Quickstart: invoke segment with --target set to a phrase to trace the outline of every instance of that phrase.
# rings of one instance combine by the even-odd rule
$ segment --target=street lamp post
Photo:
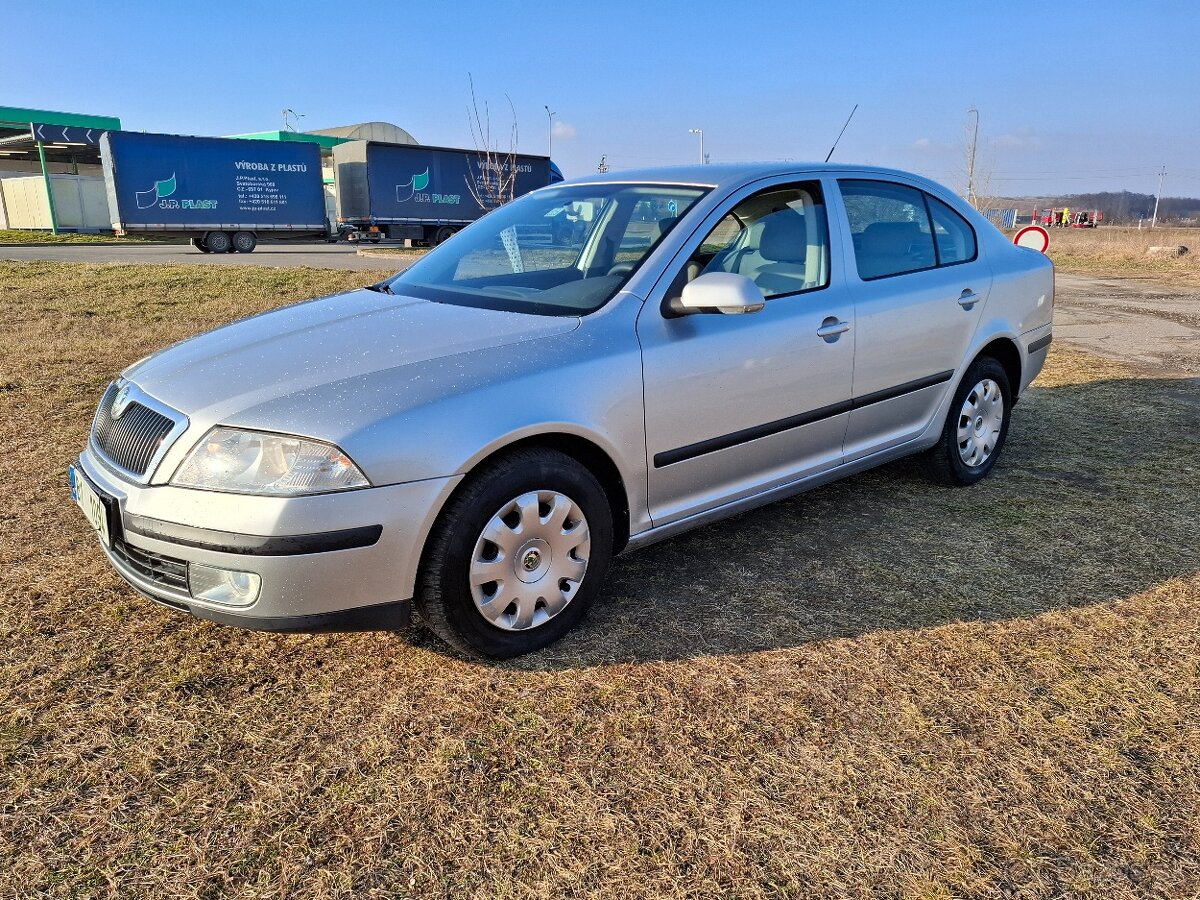
[[[548,157],[552,155],[553,116],[557,113],[550,110],[547,104],[544,107],[548,116]]]
[[[704,150],[704,134],[703,129],[695,128],[691,128],[688,133],[698,135],[700,139],[700,161],[703,165],[706,161],[706,158]]]

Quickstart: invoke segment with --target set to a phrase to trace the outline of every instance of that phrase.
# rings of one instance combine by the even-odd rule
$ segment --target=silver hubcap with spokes
[[[470,586],[475,606],[490,623],[504,630],[525,630],[543,625],[566,608],[578,592],[586,572],[590,550],[590,536],[587,521],[580,507],[566,495],[550,490],[538,490],[525,493],[504,504],[489,520],[476,543],[471,559]]]
[[[962,462],[969,467],[978,467],[990,458],[998,443],[1004,419],[1004,400],[999,386],[994,380],[986,378],[976,384],[967,395],[960,411],[957,430],[958,449]]]

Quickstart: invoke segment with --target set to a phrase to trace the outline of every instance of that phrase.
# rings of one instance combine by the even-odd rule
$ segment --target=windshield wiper
[[[368,285],[366,284],[365,289],[390,295],[394,295],[394,292],[388,283],[383,282]]]

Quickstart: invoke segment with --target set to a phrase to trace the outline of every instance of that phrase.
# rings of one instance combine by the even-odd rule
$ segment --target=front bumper
[[[438,510],[459,480],[459,476],[305,497],[283,498],[237,495],[160,485],[136,485],[118,475],[88,449],[77,464],[94,486],[116,499],[116,526],[112,548],[104,548],[111,564],[139,593],[161,604],[217,622],[270,631],[332,631],[403,627],[408,621],[420,552]],[[185,580],[188,562],[252,573],[262,577],[261,591],[254,603],[244,606],[225,605],[191,597]]]

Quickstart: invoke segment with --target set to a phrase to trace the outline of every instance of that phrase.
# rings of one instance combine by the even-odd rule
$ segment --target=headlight
[[[194,448],[172,478],[171,483],[180,486],[239,493],[285,496],[330,492],[369,486],[369,482],[351,459],[335,446],[310,439],[217,426],[212,429]]]

